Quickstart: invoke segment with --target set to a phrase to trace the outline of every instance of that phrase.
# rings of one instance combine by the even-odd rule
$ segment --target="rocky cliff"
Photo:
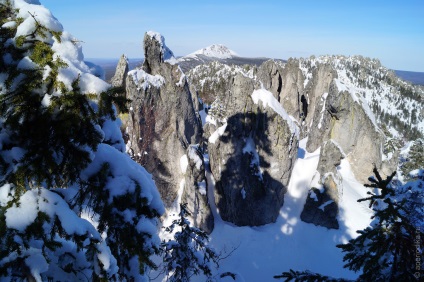
[[[238,66],[216,61],[195,66],[185,76],[161,35],[149,31],[144,38],[145,61],[142,68],[129,72],[125,81],[127,98],[131,99],[129,125],[127,131],[129,138],[128,147],[131,154],[152,173],[167,206],[171,207],[177,199],[188,204],[194,216],[195,224],[210,232],[213,227],[213,220],[207,198],[208,184],[204,176],[209,164],[211,173],[215,180],[214,201],[222,218],[238,225],[261,225],[275,221],[281,208],[297,154],[298,139],[307,137],[307,151],[312,152],[321,148],[320,162],[301,217],[304,221],[330,228],[338,228],[338,194],[343,190],[341,177],[336,168],[342,157],[348,160],[358,181],[365,182],[375,165],[388,174],[397,167],[396,152],[387,153],[387,134],[395,138],[409,134],[421,134],[424,128],[419,116],[423,112],[422,104],[407,103],[395,106],[391,105],[402,93],[407,93],[404,101],[422,99],[422,95],[400,80],[376,61],[359,57],[348,57],[338,56],[303,59],[290,59],[286,62],[269,60],[259,66],[251,65]],[[404,122],[412,122],[412,130],[396,131],[380,130],[384,121],[400,125]],[[388,108],[394,113],[402,106],[404,115],[393,117],[384,111]],[[121,81],[125,73],[123,65],[117,70],[116,81]],[[404,108],[410,107],[410,115]]]
[[[289,59],[286,63],[270,60],[258,67],[252,66],[243,67],[215,62],[198,66],[187,72],[192,90],[196,90],[205,103],[210,105],[210,116],[216,115],[215,124],[207,124],[205,134],[220,134],[217,143],[209,144],[212,173],[217,179],[217,203],[222,202],[220,210],[224,219],[241,224],[255,225],[255,220],[239,219],[245,214],[237,210],[246,208],[238,198],[247,199],[244,178],[255,187],[260,184],[254,180],[244,176],[249,167],[249,161],[243,153],[247,138],[252,131],[258,136],[252,143],[257,147],[260,137],[251,121],[261,120],[256,116],[252,118],[244,113],[251,111],[256,112],[247,101],[243,102],[247,92],[261,88],[265,88],[290,116],[295,119],[300,128],[300,138],[308,137],[307,149],[310,153],[321,147],[320,166],[317,170],[318,180],[311,184],[311,189],[301,218],[305,221],[331,228],[337,228],[338,201],[337,192],[343,190],[341,177],[333,167],[340,161],[339,155],[348,160],[358,181],[366,182],[375,165],[387,174],[396,169],[397,164],[396,153],[386,154],[387,135],[380,128],[385,121],[388,125],[414,121],[411,128],[400,127],[397,136],[405,136],[424,131],[424,124],[406,110],[402,109],[403,116],[393,116],[384,111],[383,105],[393,108],[390,112],[398,112],[400,107],[409,107],[417,116],[422,110],[422,103],[412,102],[422,99],[422,93],[393,76],[392,72],[381,66],[378,61],[360,57],[331,56],[305,59]],[[410,93],[401,99],[412,100],[397,106],[391,105],[403,93]],[[275,127],[269,123],[270,127],[262,129],[266,134],[271,147],[277,144],[266,129]],[[289,174],[290,166],[288,159],[279,157]],[[258,112],[269,120],[268,113]],[[325,159],[330,161],[331,165],[323,165]],[[268,212],[273,209],[275,205],[269,205]],[[277,177],[279,184],[287,185]],[[270,155],[277,156],[275,151]],[[258,171],[264,171],[263,167]]]
[[[297,126],[285,115],[266,103],[272,101],[277,105],[277,101],[272,94],[264,89],[255,89],[255,82],[248,77],[239,73],[231,80],[231,84],[226,92],[218,94],[216,100],[208,112],[209,121],[205,127],[205,136],[208,140],[208,145],[211,171],[216,181],[215,201],[222,219],[241,225],[261,225],[274,222],[284,201],[284,197],[297,153],[298,131]]]
[[[172,53],[168,48],[162,35],[148,31],[144,38],[144,52],[145,58],[142,68],[130,71],[126,80],[126,97],[131,100],[127,132],[129,139],[127,146],[130,154],[152,174],[166,207],[171,207],[180,196],[188,204],[196,225],[209,232],[213,229],[213,218],[207,200],[205,175],[202,155],[196,148],[200,149],[202,140],[202,128],[194,107],[192,95],[190,91],[184,74],[176,63]]]

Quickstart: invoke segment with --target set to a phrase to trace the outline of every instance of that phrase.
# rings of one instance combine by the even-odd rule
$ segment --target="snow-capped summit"
[[[215,44],[213,45],[212,45],[194,52],[186,56],[189,57],[194,57],[198,55],[203,55],[209,57],[221,59],[228,59],[239,55],[227,47],[223,45],[219,44]]]

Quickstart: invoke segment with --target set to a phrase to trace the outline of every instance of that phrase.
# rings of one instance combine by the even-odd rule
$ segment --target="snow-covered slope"
[[[202,55],[208,57],[222,59],[226,59],[238,56],[238,54],[231,50],[227,47],[223,45],[219,44],[215,44],[196,51],[186,56],[187,57],[197,57],[198,55]]]
[[[396,136],[403,135],[409,139],[415,139],[424,133],[424,91],[422,87],[412,85],[396,76],[393,71],[386,68],[376,59],[371,59],[360,56],[323,56],[315,58],[299,59],[299,66],[305,78],[304,85],[306,90],[313,77],[315,71],[318,65],[329,64],[336,71],[337,75],[336,82],[339,89],[348,91],[357,102],[361,103],[366,112],[374,114],[375,118],[370,114],[369,116],[374,123],[383,124],[389,128],[392,134]]]
[[[310,154],[305,150],[307,139],[302,139],[299,145],[299,153],[285,197],[285,202],[280,211],[280,215],[275,223],[257,227],[238,227],[222,220],[216,207],[213,203],[213,191],[215,182],[211,173],[207,171],[209,198],[215,219],[215,228],[211,235],[211,246],[224,257],[229,256],[220,262],[220,268],[215,272],[216,277],[225,272],[231,272],[236,274],[236,281],[275,281],[274,276],[290,269],[301,270],[309,270],[335,277],[354,279],[359,275],[353,272],[343,268],[343,254],[335,245],[345,243],[350,239],[357,236],[356,231],[366,228],[371,220],[372,211],[368,208],[367,203],[357,203],[358,199],[366,197],[366,189],[355,180],[347,161],[343,161],[338,169],[343,177],[343,191],[340,203],[340,210],[338,218],[340,225],[340,230],[330,230],[326,228],[312,225],[301,221],[300,216],[319,161],[320,149]],[[164,222],[165,226],[169,225],[179,212],[175,209]],[[193,277],[193,281],[205,281],[203,276]],[[169,239],[169,235],[165,232],[160,236],[164,239]],[[235,281],[228,277],[218,281]]]
[[[341,243],[345,243],[351,238],[356,235],[355,231],[367,227],[370,221],[371,212],[366,203],[356,203],[357,199],[366,197],[366,189],[354,179],[348,163],[343,161],[339,170],[343,176],[343,185],[345,189],[341,201],[341,208],[338,219],[341,224],[340,230],[330,230],[302,222],[299,218],[307,196],[307,192],[319,160],[319,150],[313,153],[303,153],[306,145],[306,138],[300,142],[301,154],[296,162],[286,196],[286,201],[280,212],[280,216],[275,223],[259,227],[237,227],[217,219],[214,231],[211,235],[211,244],[218,250],[234,251],[228,258],[222,261],[220,272],[228,271],[237,273],[247,281],[274,281],[273,276],[290,269],[303,270],[307,269],[335,277],[342,277],[350,279],[356,278],[357,274],[343,268],[342,253],[335,245]]]
[[[240,66],[247,65],[254,65],[258,66],[269,59],[267,58],[255,58],[241,57],[235,52],[227,47],[219,44],[215,44],[196,51],[190,54],[181,57],[177,60],[179,65],[181,66],[182,70],[186,72],[199,65],[217,61],[220,62],[231,65],[236,65]]]

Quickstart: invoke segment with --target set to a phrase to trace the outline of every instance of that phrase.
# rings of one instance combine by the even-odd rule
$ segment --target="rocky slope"
[[[396,77],[393,72],[381,66],[379,61],[361,57],[328,56],[318,58],[312,57],[308,59],[289,59],[287,63],[269,60],[258,67],[252,66],[242,67],[215,62],[197,66],[187,73],[193,91],[197,91],[204,102],[213,106],[220,102],[222,108],[238,108],[232,101],[226,106],[222,103],[223,97],[229,97],[234,92],[240,91],[248,93],[251,89],[245,90],[246,85],[267,89],[279,103],[299,124],[301,130],[300,137],[308,137],[307,149],[310,153],[321,148],[320,164],[329,162],[333,165],[322,165],[318,168],[315,182],[310,184],[311,191],[302,216],[302,220],[331,228],[338,228],[337,217],[337,194],[342,192],[341,181],[336,168],[341,157],[331,158],[328,162],[329,156],[342,156],[348,160],[357,180],[365,183],[374,165],[387,174],[397,169],[397,159],[395,151],[399,149],[387,145],[389,139],[415,139],[424,133],[424,117],[423,92],[421,88],[409,84]],[[235,89],[233,85],[239,77],[244,77],[243,87]],[[229,114],[224,114],[221,119],[229,118]]]
[[[300,139],[307,138],[306,148],[310,153],[320,149],[320,159],[301,217],[303,221],[331,228],[338,228],[337,216],[340,196],[343,192],[342,178],[338,171],[341,158],[348,161],[356,179],[365,183],[374,165],[387,174],[397,168],[399,146],[397,140],[422,136],[424,129],[423,90],[396,77],[393,72],[381,66],[378,61],[360,57],[329,56],[305,59],[291,59],[286,62],[269,60],[259,65],[228,65],[223,57],[234,58],[234,54],[222,47],[202,50],[177,61],[159,34],[148,32],[144,40],[145,60],[142,68],[129,72],[126,81],[127,97],[132,100],[129,125],[127,131],[129,138],[128,151],[152,173],[167,206],[171,207],[177,200],[189,203],[197,226],[209,231],[214,227],[207,196],[209,187],[204,174],[209,169],[215,180],[215,191],[209,191],[222,219],[238,225],[261,225],[274,222],[278,216],[298,153],[297,143]],[[190,58],[198,63],[184,74],[180,66]],[[122,78],[122,66],[118,69],[116,77]]]

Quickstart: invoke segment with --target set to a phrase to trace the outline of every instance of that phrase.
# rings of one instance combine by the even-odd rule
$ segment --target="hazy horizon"
[[[213,44],[222,44],[233,50],[243,57],[265,57],[283,59],[291,57],[308,57],[312,55],[361,55],[365,57],[378,58],[384,66],[393,69],[424,72],[424,34],[422,30],[424,23],[424,3],[418,0],[394,1],[318,1],[306,0],[301,2],[293,1],[271,1],[235,0],[230,2],[222,0],[208,1],[183,1],[176,3],[168,0],[143,2],[134,0],[123,1],[78,0],[68,1],[40,0],[62,23],[65,29],[82,41],[85,57],[112,58],[125,54],[129,57],[143,57],[142,42],[145,31],[155,30],[163,35],[169,48],[178,56],[183,56]]]

